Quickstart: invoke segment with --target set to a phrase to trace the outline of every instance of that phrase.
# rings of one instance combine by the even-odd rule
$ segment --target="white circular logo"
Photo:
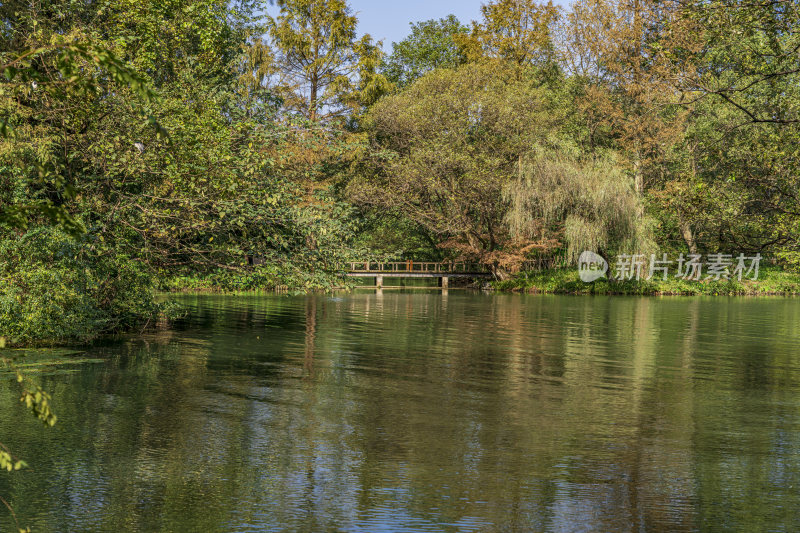
[[[579,258],[579,275],[581,280],[586,283],[590,283],[605,276],[608,269],[608,264],[602,256],[590,251],[584,251]]]

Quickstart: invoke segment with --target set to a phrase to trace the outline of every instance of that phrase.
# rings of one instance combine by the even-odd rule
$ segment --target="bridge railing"
[[[490,269],[487,265],[478,263],[458,262],[427,262],[406,261],[402,262],[349,262],[350,273],[379,273],[383,272],[438,273],[489,273]]]

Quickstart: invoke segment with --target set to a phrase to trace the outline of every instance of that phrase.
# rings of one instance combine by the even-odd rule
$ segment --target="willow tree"
[[[519,179],[509,181],[504,190],[504,197],[510,206],[505,218],[511,236],[522,247],[555,241],[566,245],[569,258],[574,262],[584,250],[596,251],[607,257],[612,252],[645,253],[653,250],[652,221],[642,215],[642,199],[635,191],[634,180],[611,160],[581,161],[572,157],[550,153],[539,153],[524,162]]]
[[[345,0],[279,0],[280,14],[276,17],[268,17],[268,29],[277,57],[280,80],[275,90],[284,100],[285,106],[313,121],[328,120],[345,115],[349,110],[371,104],[388,88],[388,83],[379,70],[381,54],[380,43],[374,44],[368,33],[359,39],[356,32],[357,19]]]
[[[670,182],[690,175],[695,167],[692,163],[692,147],[685,142],[693,110],[692,97],[676,88],[672,68],[664,50],[674,45],[686,48],[687,30],[671,32],[667,30],[676,13],[672,0],[577,0],[569,13],[560,23],[556,32],[561,67],[582,83],[581,95],[576,99],[576,107],[582,117],[587,132],[585,149],[597,153],[612,147],[621,157],[621,161],[633,175],[636,191],[646,197],[662,189]],[[683,239],[689,249],[694,249],[697,227],[683,209],[677,209],[670,217],[669,226],[677,226],[679,235],[670,238]]]

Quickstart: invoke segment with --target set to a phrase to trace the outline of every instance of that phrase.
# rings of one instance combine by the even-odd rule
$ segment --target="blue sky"
[[[432,19],[441,18],[453,13],[465,24],[469,25],[470,21],[480,19],[480,6],[487,0],[348,0],[349,4],[358,15],[359,22],[358,31],[359,35],[368,33],[376,40],[384,40],[384,50],[390,52],[392,42],[396,42],[401,40],[410,33],[410,23]],[[568,0],[554,0],[559,4],[566,6]],[[274,13],[277,9],[273,7],[267,11]]]
[[[467,24],[471,21],[479,18],[482,0],[350,0],[349,4],[358,15],[359,23],[358,34],[368,33],[376,40],[384,40],[384,47],[387,51],[391,51],[391,43],[401,40],[410,33],[410,23],[431,19],[444,17],[450,14],[456,15],[463,23]]]
[[[468,25],[470,21],[480,19],[480,6],[487,0],[348,0],[354,11],[358,13],[359,25],[358,30],[359,34],[368,33],[376,40],[384,40],[384,49],[391,52],[391,43],[402,40],[410,31],[409,23],[444,17],[450,14],[454,14],[464,23]],[[568,2],[563,0],[554,2],[566,6]]]

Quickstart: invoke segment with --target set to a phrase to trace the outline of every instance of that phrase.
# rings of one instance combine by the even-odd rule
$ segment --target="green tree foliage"
[[[665,53],[673,63],[682,85],[687,90],[710,96],[739,111],[743,119],[753,123],[791,124],[800,122],[800,92],[797,82],[800,71],[800,35],[797,30],[800,20],[800,5],[792,0],[779,0],[768,2],[738,2],[727,0],[696,1],[692,0],[676,0],[673,4],[674,15],[668,19],[668,40]]]
[[[440,245],[467,257],[492,262],[499,261],[508,235],[503,223],[506,205],[500,199],[503,186],[518,174],[520,161],[540,143],[546,144],[560,118],[552,94],[533,79],[516,80],[513,69],[494,64],[470,64],[455,70],[440,70],[419,79],[400,94],[385,98],[372,109],[368,121],[373,145],[382,156],[365,177],[351,185],[352,196],[363,205],[395,211],[436,236]]]
[[[663,3],[647,0],[633,2],[598,0],[579,0],[558,28],[559,56],[562,69],[570,73],[583,87],[582,95],[576,103],[591,134],[589,147],[614,148],[621,153],[634,173],[637,191],[643,193],[662,182],[670,163],[671,151],[680,143],[685,131],[686,111],[676,104],[680,96],[671,82],[670,70],[661,51],[665,37]]]
[[[742,3],[718,1],[703,3],[680,1],[673,4],[672,14],[664,28],[663,54],[671,67],[670,75],[684,96],[681,102],[690,112],[690,122],[683,139],[680,171],[656,196],[665,218],[686,220],[699,247],[734,247],[745,250],[777,253],[792,264],[798,264],[800,240],[796,191],[799,185],[796,170],[800,153],[797,148],[800,131],[798,76],[800,61],[797,29],[800,13],[796,2]]]
[[[507,100],[520,116],[520,128],[547,132],[514,157],[484,137],[456,158],[460,144],[453,139],[463,128],[455,127],[446,115],[468,117],[473,95],[482,89],[463,84],[463,110],[448,102],[448,89],[422,80],[406,85],[396,73],[402,92],[374,106],[368,124],[377,156],[364,181],[374,183],[355,196],[366,206],[380,206],[382,218],[390,212],[421,229],[439,246],[507,264],[550,246],[596,245],[608,249],[634,245],[651,248],[649,230],[654,229],[660,247],[684,250],[776,252],[789,262],[798,258],[797,158],[797,60],[797,3],[780,1],[767,4],[725,2],[580,0],[565,17],[550,4],[499,0],[487,3],[469,35],[454,33],[454,39],[469,61],[512,71],[517,81],[536,80],[549,98],[548,112],[562,120],[544,125],[514,100]],[[541,166],[534,144],[546,138],[560,155],[547,166],[557,178],[543,186],[542,175],[513,180],[514,170]],[[442,36],[428,26],[415,29],[404,45],[424,57],[426,48],[414,45],[424,30],[431,30],[430,43]],[[474,226],[455,216],[491,203],[492,208],[468,219],[481,221],[482,230],[466,231]],[[474,168],[491,169],[497,180],[471,180]],[[611,190],[619,201],[602,208],[600,201]],[[437,101],[442,113],[420,107],[427,101]],[[545,216],[547,205],[558,206],[560,216]],[[616,161],[598,174],[596,161]],[[429,76],[440,81],[448,74],[436,70]],[[411,54],[402,48],[405,63],[414,65]],[[569,213],[586,221],[577,225]],[[481,152],[483,147],[504,164]],[[466,230],[456,239],[456,226]],[[478,161],[466,168],[464,161]]]
[[[150,102],[153,96],[142,77],[118,59],[107,48],[64,39],[58,37],[56,44],[21,43],[35,47],[24,50],[0,50],[0,66],[4,79],[0,87],[0,139],[16,138],[18,126],[24,130],[18,133],[23,136],[35,125],[40,132],[46,129],[47,121],[53,118],[45,113],[58,102],[74,97],[84,99],[101,98],[111,82],[128,88],[132,97],[139,97],[144,102]],[[16,160],[10,161],[0,181],[0,192],[5,191],[7,195],[26,182],[41,191],[26,202],[13,202],[6,196],[0,204],[0,223],[15,228],[25,228],[32,217],[42,217],[76,235],[84,229],[64,208],[62,200],[73,195],[74,189],[64,174],[59,152],[48,152],[48,142],[38,146],[30,145],[37,152],[28,167],[15,168]],[[158,128],[152,117],[147,117],[147,121]]]
[[[383,71],[389,81],[401,88],[405,87],[426,73],[440,68],[454,68],[466,62],[466,57],[461,47],[456,41],[456,37],[466,35],[469,29],[459,21],[455,15],[449,15],[448,17],[436,20],[434,19],[411,24],[411,32],[408,37],[399,42],[392,44],[392,54],[387,58]]]
[[[40,228],[18,236],[8,237],[0,242],[0,251],[4,260],[0,267],[0,329],[8,342],[13,345],[26,344],[47,338],[48,342],[83,341],[94,339],[101,332],[122,329],[139,324],[143,317],[155,322],[163,308],[156,304],[151,290],[153,281],[143,264],[107,248],[97,236],[86,234],[77,240],[56,229]]]
[[[0,7],[5,24],[2,62],[6,76],[1,108],[9,136],[0,142],[0,195],[9,242],[54,223],[86,230],[86,239],[143,265],[151,275],[234,279],[239,274],[277,284],[286,275],[298,286],[330,286],[333,273],[350,252],[359,226],[370,230],[357,241],[372,248],[381,240],[426,257],[468,256],[504,265],[516,264],[534,252],[582,242],[605,242],[610,249],[634,233],[614,229],[655,227],[661,247],[777,252],[796,261],[800,236],[797,220],[797,60],[796,4],[782,0],[765,5],[726,2],[579,0],[565,16],[554,5],[518,0],[493,0],[482,7],[482,18],[467,31],[454,17],[412,25],[411,36],[395,45],[386,65],[369,37],[357,38],[355,17],[344,0],[278,2],[279,13],[259,26],[256,5],[208,0],[79,4],[50,0],[32,12],[12,3]],[[606,226],[608,239],[579,239],[605,215],[592,209],[603,191],[617,191],[637,223]],[[524,185],[544,178],[526,175],[541,163],[539,153],[555,153],[551,196]],[[568,215],[544,216],[543,204],[574,214],[585,211],[586,225],[567,224]],[[596,162],[614,160],[607,169],[608,180],[599,180]],[[399,88],[386,97],[389,77]]]
[[[257,102],[242,101],[235,92],[214,90],[212,86],[191,76],[160,91],[159,119],[171,133],[171,143],[164,143],[129,121],[114,139],[101,133],[88,141],[83,152],[94,155],[87,162],[95,167],[96,181],[85,182],[75,209],[92,219],[86,223],[107,240],[121,243],[140,260],[160,272],[188,271],[241,270],[254,255],[269,264],[281,265],[288,271],[333,271],[338,266],[331,253],[337,254],[348,240],[347,208],[330,195],[330,179],[346,164],[339,157],[349,142],[345,136],[319,127],[277,122],[273,111]],[[313,235],[327,246],[310,248],[308,244]],[[124,114],[113,118],[119,124]],[[194,103],[187,108],[186,99]]]
[[[791,170],[797,158],[796,147],[797,65],[796,2],[778,2],[766,4],[727,2],[580,0],[558,27],[557,39],[562,68],[585,87],[576,102],[590,135],[590,148],[615,149],[622,155],[649,207],[647,211],[659,221],[658,238],[663,247],[692,250],[775,251],[788,258],[797,250],[795,176]]]
[[[559,8],[550,1],[541,4],[533,0],[498,0],[481,5],[482,21],[473,23],[469,37],[459,39],[471,61],[485,58],[506,61],[521,67],[534,65],[540,67],[552,64],[555,58],[552,34],[552,29],[559,16]]]
[[[58,47],[31,55],[25,70],[16,69],[14,86],[3,93],[2,107],[15,135],[0,139],[0,198],[5,213],[23,213],[25,218],[9,216],[1,227],[3,243],[15,246],[53,224],[54,217],[29,206],[54,206],[59,214],[58,225],[82,235],[76,243],[76,258],[102,253],[122,268],[133,264],[144,279],[129,280],[130,292],[85,291],[86,280],[108,275],[110,266],[100,262],[53,262],[51,275],[63,280],[62,303],[57,297],[49,303],[79,315],[60,325],[42,315],[23,324],[22,317],[34,314],[46,291],[46,270],[31,254],[15,254],[6,274],[6,302],[16,301],[0,332],[18,342],[86,340],[105,332],[146,322],[153,313],[133,303],[152,296],[150,277],[209,275],[222,271],[274,285],[317,287],[332,285],[354,231],[353,209],[335,196],[335,190],[361,145],[358,137],[335,129],[282,118],[279,101],[264,83],[270,75],[271,54],[260,41],[247,37],[259,28],[245,17],[250,7],[218,2],[140,3],[124,11],[116,4],[99,4],[96,18],[53,0],[50,10],[7,14],[10,35],[26,35],[40,43],[58,42],[70,36],[63,48],[72,54],[64,61]],[[139,313],[136,321],[121,307],[127,300]],[[27,280],[26,272],[39,272],[43,277]],[[57,12],[70,13],[65,19],[50,19]],[[267,270],[270,275],[252,276],[254,270]],[[19,47],[36,44],[20,39]],[[25,53],[8,50],[9,58]]]
[[[379,71],[381,55],[380,43],[374,44],[368,34],[358,39],[356,33],[357,20],[345,0],[279,0],[280,15],[268,18],[269,35],[278,54],[278,70],[281,79],[276,88],[287,109],[298,113],[312,121],[327,121],[374,102],[388,89],[387,81]]]

